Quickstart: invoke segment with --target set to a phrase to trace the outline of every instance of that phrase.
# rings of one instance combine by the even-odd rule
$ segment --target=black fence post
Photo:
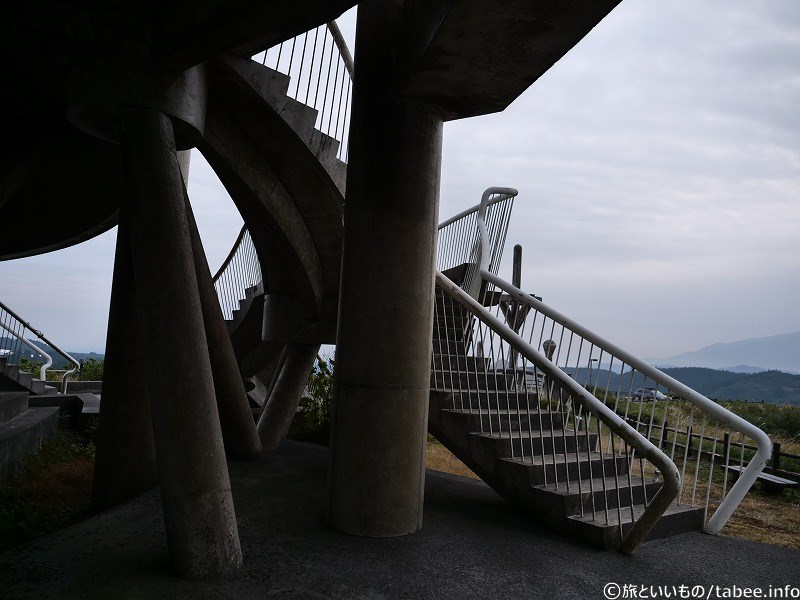
[[[723,463],[726,467],[729,463],[730,441],[730,433],[726,432],[723,438]]]
[[[779,442],[773,442],[772,459],[772,469],[773,473],[777,473],[780,469],[781,443]]]

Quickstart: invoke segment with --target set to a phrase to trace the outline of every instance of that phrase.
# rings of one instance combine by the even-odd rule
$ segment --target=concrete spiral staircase
[[[331,336],[315,338],[320,342],[333,343],[335,295],[342,228],[340,208],[344,194],[346,165],[337,159],[338,142],[314,129],[316,111],[287,96],[290,78],[252,61],[229,57],[216,63],[207,137],[201,150],[216,170],[242,213],[257,219],[260,210],[269,209],[275,228],[286,227],[279,219],[301,218],[318,254],[322,286],[330,295],[325,328]],[[491,404],[496,396],[484,393],[508,385],[505,381],[478,375],[468,380],[477,406],[490,410],[481,414],[462,407],[450,391],[449,378],[440,373],[431,380],[429,431],[505,499],[530,511],[536,520],[555,530],[605,549],[616,548],[630,525],[630,516],[623,516],[622,528],[613,519],[602,523],[586,515],[589,506],[603,494],[605,506],[629,506],[632,499],[636,516],[643,510],[642,486],[636,477],[594,479],[592,489],[551,489],[545,484],[564,472],[589,474],[604,468],[624,476],[629,468],[625,458],[592,451],[588,460],[584,453],[597,445],[597,434],[576,433],[565,427],[560,412],[539,410],[537,395],[527,392],[523,401],[536,412],[512,411]],[[277,264],[278,249],[268,245],[258,252],[268,282],[247,289],[228,325],[243,375],[251,380],[250,398],[256,415],[259,411],[280,341],[289,341],[262,324],[266,301]],[[703,509],[671,507],[661,519],[650,537],[661,537],[702,529]],[[466,357],[463,339],[458,348],[446,348],[435,330],[433,340],[434,360],[443,366],[480,358]],[[513,459],[512,446],[526,443],[553,453],[553,458],[542,461]],[[438,291],[437,307],[445,306],[465,323],[469,315]],[[303,286],[312,289],[316,266],[299,265]],[[265,194],[256,172],[266,172],[277,193]],[[493,435],[479,432],[488,426],[487,420],[495,420],[495,429],[516,432],[512,435]],[[546,429],[544,434],[524,432],[533,417]],[[661,485],[657,482],[646,482],[644,487],[651,498]],[[306,202],[311,198],[319,198],[320,191],[330,203]],[[300,186],[297,175],[301,166],[306,171]],[[276,275],[286,280],[293,276],[286,272]],[[465,378],[456,370],[452,377]],[[318,243],[324,230],[325,243]],[[255,239],[260,233],[251,228]]]
[[[249,288],[228,325],[243,376],[268,381],[273,363],[285,343],[335,343],[335,335],[343,226],[342,219],[345,186],[346,164],[337,158],[340,142],[314,128],[318,111],[288,96],[290,77],[248,59],[229,56],[216,61],[211,72],[210,100],[206,123],[206,135],[200,150],[219,176],[247,223],[266,276],[260,286]],[[263,404],[263,397],[251,396],[256,404]]]
[[[223,51],[240,50],[235,54],[219,54],[214,46],[187,59],[177,52],[166,62],[183,68],[206,61],[209,91],[204,136],[198,147],[222,181],[247,224],[265,274],[262,285],[247,289],[229,327],[242,376],[265,379],[282,347],[289,343],[335,343],[343,226],[342,222],[346,167],[337,157],[339,142],[314,128],[317,111],[289,97],[289,77],[242,57],[265,45],[262,40],[248,48],[229,43]],[[471,3],[460,3],[448,13],[425,46],[408,46],[403,57],[404,94],[440,106],[449,120],[502,110],[586,34],[617,2],[610,1],[583,3],[584,11],[553,10],[543,28],[540,15],[524,21],[510,13],[486,9],[485,19],[475,19]],[[606,548],[618,545],[617,526],[604,527],[575,517],[579,507],[592,500],[585,494],[547,490],[541,485],[547,475],[578,468],[579,460],[571,455],[578,449],[592,450],[593,436],[576,436],[565,429],[559,413],[537,412],[550,433],[530,442],[556,450],[554,462],[528,463],[511,460],[513,446],[526,439],[522,431],[518,437],[481,434],[475,418],[502,421],[506,430],[522,423],[516,414],[491,405],[482,392],[499,383],[479,378],[471,381],[477,402],[491,411],[481,416],[461,409],[443,377],[432,382],[429,430],[508,501],[530,508],[534,516],[552,527]],[[44,161],[29,132],[16,132],[8,141],[21,147],[20,158],[1,178],[6,193],[0,201],[9,217],[20,218],[30,197],[49,197],[56,208],[64,193],[57,185],[74,192],[91,182],[81,199],[92,204],[84,213],[94,215],[91,223],[76,217],[73,205],[53,210],[51,221],[36,240],[9,240],[0,245],[0,258],[13,258],[47,251],[87,239],[114,225],[120,201],[121,163],[117,151],[67,127],[62,114],[63,84],[53,105],[36,123],[52,149]],[[700,527],[697,510],[665,515],[655,534],[670,534]],[[503,45],[480,33],[509,25],[504,19],[524,24],[526,29]],[[435,333],[433,340],[434,361],[450,365],[463,357],[444,348]],[[478,85],[473,73],[505,65],[494,86]],[[293,24],[293,31],[275,32],[269,43],[281,42],[311,24]],[[589,460],[625,469],[618,459],[596,453]],[[470,38],[460,55],[448,51],[454,41]],[[30,81],[23,64],[14,68],[13,80]],[[466,22],[476,29],[473,37],[463,35]],[[538,406],[538,399],[526,395],[527,406]],[[451,59],[471,68],[452,69]],[[32,177],[37,160],[45,165]],[[453,314],[461,319],[457,307],[450,305]],[[545,52],[531,51],[538,44]],[[69,73],[59,72],[66,82]]]

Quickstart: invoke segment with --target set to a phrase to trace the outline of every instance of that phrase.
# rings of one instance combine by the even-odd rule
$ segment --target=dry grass
[[[752,489],[737,510],[723,529],[723,534],[800,550],[800,492],[796,491],[791,494],[785,492],[781,495],[765,495]]]
[[[432,436],[428,436],[428,440],[426,454],[426,468],[472,478],[479,479],[479,477],[445,447]]]

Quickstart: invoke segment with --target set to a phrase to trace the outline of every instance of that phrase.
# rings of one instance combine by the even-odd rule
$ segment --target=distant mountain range
[[[3,350],[15,348],[19,348],[20,353],[20,357],[37,362],[45,362],[44,357],[23,345],[20,346],[16,341],[9,337],[0,337],[0,356]],[[37,340],[30,340],[43,351],[50,355],[53,360],[52,369],[61,369],[70,364],[65,357],[63,357],[55,350],[47,344],[43,344]],[[102,360],[105,355],[92,352],[86,353],[66,351],[74,358],[79,361],[89,359]]]
[[[756,373],[772,370],[776,370],[794,374],[800,374],[800,331],[788,334],[759,338],[748,339],[730,343],[718,343],[690,352],[652,361],[661,367],[704,367],[742,373]]]
[[[752,373],[738,373],[729,371],[695,367],[661,368],[663,372],[709,398],[717,400],[744,400],[777,404],[785,404],[800,405],[800,376],[775,370]],[[639,373],[633,374],[629,371],[620,373],[618,368],[609,371],[608,364],[594,369],[583,368],[567,370],[570,375],[582,385],[591,385],[607,389],[615,393],[630,394],[633,390],[644,387],[656,387],[650,378],[646,382],[643,375]]]

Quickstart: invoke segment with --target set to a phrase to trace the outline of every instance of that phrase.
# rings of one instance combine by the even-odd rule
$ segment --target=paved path
[[[389,539],[363,538],[337,533],[323,523],[327,449],[287,441],[281,450],[260,460],[231,465],[235,501],[246,565],[236,580],[205,582],[184,581],[170,575],[159,498],[155,491],[84,522],[0,556],[0,598],[180,599],[319,598],[458,598],[602,598],[605,584],[751,586],[768,590],[770,586],[800,585],[800,552],[742,540],[694,533],[646,544],[631,557],[614,552],[601,552],[560,538],[532,524],[526,515],[509,507],[483,483],[431,471],[427,474],[424,529],[415,535]]]

